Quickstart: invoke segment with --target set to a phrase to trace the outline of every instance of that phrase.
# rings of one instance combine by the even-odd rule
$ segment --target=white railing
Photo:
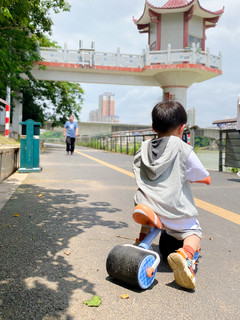
[[[143,50],[142,55],[126,54],[120,53],[120,48],[118,48],[116,53],[96,52],[95,49],[89,49],[69,50],[65,44],[64,48],[47,48],[41,47],[40,51],[43,61],[52,62],[65,63],[78,64],[82,66],[103,66],[133,68],[143,68],[150,65],[163,64],[174,64],[189,63],[202,65],[213,68],[222,70],[222,56],[219,52],[219,56],[211,55],[208,49],[204,52],[196,49],[195,44],[190,48],[182,49],[172,49],[170,43],[167,50],[157,51],[150,51],[149,48]]]

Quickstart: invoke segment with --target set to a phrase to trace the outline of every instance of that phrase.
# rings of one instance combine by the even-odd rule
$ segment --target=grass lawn
[[[16,140],[12,138],[6,138],[4,135],[0,134],[0,147],[3,146],[10,146],[19,145],[20,143]]]

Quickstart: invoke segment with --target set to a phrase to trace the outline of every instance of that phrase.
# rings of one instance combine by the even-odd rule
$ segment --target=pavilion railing
[[[171,44],[169,44],[167,50],[155,51],[150,51],[148,46],[146,50],[143,50],[141,55],[133,54],[120,53],[120,49],[119,47],[115,53],[103,52],[97,52],[94,48],[90,49],[86,49],[72,50],[68,49],[66,43],[63,48],[51,48],[43,47],[39,48],[42,59],[47,62],[77,64],[82,67],[106,66],[111,67],[134,68],[144,68],[147,66],[159,64],[164,65],[173,64],[189,63],[203,65],[213,68],[222,70],[222,56],[220,52],[218,56],[210,54],[209,50],[201,51],[201,49],[196,49],[194,42],[192,46],[182,49],[172,49]]]

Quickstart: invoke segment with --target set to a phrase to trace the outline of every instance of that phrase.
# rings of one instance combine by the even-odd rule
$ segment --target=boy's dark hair
[[[152,125],[153,129],[157,132],[164,133],[166,133],[177,128],[179,126],[187,123],[187,114],[184,107],[179,102],[175,101],[165,101],[159,103],[153,108],[152,113]]]

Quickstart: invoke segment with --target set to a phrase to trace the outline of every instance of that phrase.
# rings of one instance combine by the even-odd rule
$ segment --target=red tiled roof
[[[224,11],[224,7],[220,10],[214,12],[208,10],[204,8],[200,5],[199,0],[166,0],[166,4],[161,7],[157,6],[158,1],[156,0],[145,0],[145,4],[144,11],[142,15],[139,19],[133,19],[135,24],[140,25],[145,25],[147,26],[150,22],[151,20],[149,16],[149,8],[154,12],[158,14],[162,14],[171,12],[185,12],[193,7],[194,9],[194,14],[203,18],[211,19],[212,18],[218,18],[222,15]],[[208,21],[208,24],[211,25],[215,26],[216,21],[212,23]]]
[[[185,0],[170,0],[163,6],[161,7],[164,8],[177,8],[182,7],[188,5],[188,2]]]

